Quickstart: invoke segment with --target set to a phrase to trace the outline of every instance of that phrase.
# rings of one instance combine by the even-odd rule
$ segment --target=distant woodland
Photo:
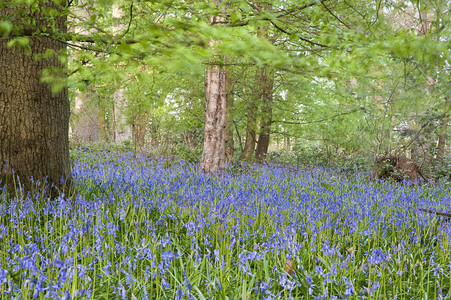
[[[451,106],[450,71],[450,2],[445,0],[415,1],[377,0],[234,1],[86,1],[33,1],[9,0],[0,3],[0,168],[3,178],[16,174],[38,178],[45,176],[57,184],[61,177],[70,179],[69,148],[83,147],[87,149],[143,152],[147,155],[198,162],[205,172],[221,172],[229,162],[274,162],[294,165],[331,166],[357,170],[368,167],[379,157],[386,155],[403,156],[414,160],[429,177],[447,177],[451,172],[449,127]]]

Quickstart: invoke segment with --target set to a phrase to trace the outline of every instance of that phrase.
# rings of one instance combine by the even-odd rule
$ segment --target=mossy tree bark
[[[46,178],[48,183],[60,189],[66,184],[71,184],[71,174],[69,156],[69,142],[68,137],[70,108],[67,87],[62,88],[57,92],[52,92],[52,86],[41,81],[42,73],[46,70],[54,70],[62,82],[68,78],[64,67],[60,62],[59,55],[65,55],[65,45],[57,40],[41,36],[31,36],[29,40],[29,45],[27,49],[12,48],[8,47],[9,38],[0,38],[0,173],[1,185],[6,183],[9,191],[14,193],[13,177],[19,176],[25,187],[29,187],[31,177],[36,181]],[[47,28],[47,32],[66,32],[65,15],[49,18],[44,14],[50,7],[61,12],[64,8],[64,4],[53,4],[53,2],[45,2],[40,4],[39,10],[33,13],[33,18],[36,23],[36,28]],[[9,8],[0,8],[0,15],[16,18],[20,8]],[[54,55],[45,59],[37,59],[37,55],[47,52],[54,51]]]

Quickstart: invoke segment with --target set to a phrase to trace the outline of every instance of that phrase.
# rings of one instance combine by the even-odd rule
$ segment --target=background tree
[[[94,100],[95,92],[95,87],[91,82],[88,86],[81,85],[77,88],[75,98],[75,105],[72,111],[71,126],[70,126],[72,138],[76,143],[83,143],[87,144],[100,141],[99,126],[100,128],[99,119],[99,114],[98,103]],[[71,17],[84,22],[82,25],[72,29],[75,34],[88,35],[91,28],[86,28],[90,15],[89,7],[86,5],[86,1],[80,1],[79,6],[74,8],[71,13]],[[78,60],[78,58],[74,56],[73,60]],[[82,43],[77,43],[77,45],[82,46]],[[79,59],[83,60],[82,55]]]
[[[200,167],[203,171],[208,173],[215,172],[222,172],[225,167],[225,150],[226,132],[227,100],[227,73],[225,67],[220,65],[216,62],[212,62],[212,65],[207,66],[205,80],[205,114],[204,143],[202,155],[200,162]],[[225,23],[227,18],[224,16],[215,16],[211,18],[211,24],[213,27],[216,22]],[[219,41],[212,40],[208,43],[211,48],[215,48],[215,44],[219,43]],[[214,1],[214,4],[220,9],[219,5],[222,1]],[[224,58],[218,57],[217,59],[225,61]]]
[[[120,146],[126,150],[144,151],[150,155],[177,155],[198,163],[207,171],[222,170],[227,151],[227,158],[251,160],[258,140],[257,159],[263,161],[268,150],[279,151],[282,140],[291,155],[316,163],[318,158],[351,160],[363,156],[369,158],[388,152],[411,154],[423,159],[419,152],[425,152],[428,162],[446,156],[447,103],[449,87],[448,48],[449,33],[449,3],[440,0],[433,3],[380,1],[376,5],[362,0],[332,2],[326,1],[272,1],[271,6],[249,1],[226,1],[219,3],[208,1],[178,1],[139,2],[123,0],[115,2],[121,14],[115,18],[112,1],[72,1],[68,10],[36,10],[44,16],[71,16],[68,21],[71,31],[67,33],[48,25],[45,33],[28,21],[26,11],[34,11],[35,7],[22,3],[24,10],[13,10],[20,1],[8,1],[0,25],[2,40],[27,48],[27,38],[58,41],[60,50],[70,47],[69,78],[54,65],[49,69],[44,67],[35,84],[50,83],[54,91],[68,83],[74,113],[76,91],[94,90],[91,101],[97,102],[99,136],[112,142],[117,128],[118,89],[122,91],[121,124],[131,129],[133,143]],[[221,95],[218,110],[203,118],[206,91],[212,91],[213,82],[221,83],[214,95]],[[214,164],[205,169],[207,155],[214,149],[220,149]],[[210,134],[211,140],[221,141],[221,147],[201,146],[209,140],[201,137]],[[77,17],[79,8],[90,12],[86,17]],[[37,61],[53,56],[47,50]],[[216,120],[219,125],[215,131],[209,130]],[[12,112],[17,108],[8,107],[7,112]],[[227,140],[227,146],[222,147],[222,140]],[[233,102],[233,110],[225,107]]]

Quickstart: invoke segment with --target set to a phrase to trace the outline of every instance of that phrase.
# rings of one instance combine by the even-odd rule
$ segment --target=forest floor
[[[26,195],[18,191],[16,195],[0,194],[0,294],[2,298],[39,299],[344,299],[366,298],[371,299],[435,299],[451,297],[451,223],[439,216],[421,211],[421,208],[450,212],[451,191],[443,184],[428,185],[396,184],[379,181],[367,181],[365,174],[344,175],[336,171],[318,168],[298,169],[264,166],[247,166],[240,170],[230,170],[219,176],[209,176],[199,172],[196,166],[182,161],[172,162],[124,153],[96,153],[72,151],[73,173],[77,193],[68,196],[63,194],[54,201],[47,201],[42,188]]]

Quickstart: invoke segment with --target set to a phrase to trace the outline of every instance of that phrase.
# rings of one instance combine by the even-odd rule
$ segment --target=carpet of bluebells
[[[47,201],[44,188],[25,194],[19,190],[14,196],[0,190],[0,294],[3,299],[360,299],[451,299],[451,223],[439,216],[419,211],[419,207],[450,212],[451,192],[444,184],[403,185],[384,182],[369,182],[364,175],[345,176],[338,171],[323,169],[294,169],[272,166],[231,168],[220,176],[205,175],[190,163],[161,160],[127,153],[96,153],[73,151],[73,168],[76,191],[73,195],[62,195],[53,201]]]

